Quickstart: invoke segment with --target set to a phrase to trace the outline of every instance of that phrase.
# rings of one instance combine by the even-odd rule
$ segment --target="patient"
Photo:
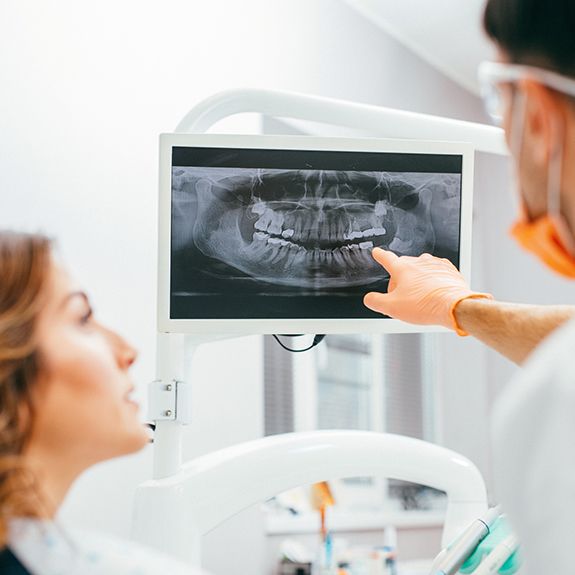
[[[128,372],[137,357],[135,349],[121,337],[96,321],[88,298],[54,258],[50,241],[41,236],[0,231],[0,573],[5,574],[62,575],[67,574],[146,575],[154,573],[191,574],[192,569],[165,556],[132,543],[80,532],[62,525],[57,516],[58,510],[75,479],[84,471],[96,463],[140,450],[148,442],[147,432],[138,419],[138,406],[129,398],[134,388]]]

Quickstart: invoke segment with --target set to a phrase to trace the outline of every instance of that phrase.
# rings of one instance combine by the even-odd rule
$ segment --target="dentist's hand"
[[[467,335],[457,324],[454,311],[458,303],[467,298],[488,298],[493,299],[491,295],[472,291],[459,271],[449,260],[437,258],[429,254],[424,254],[418,257],[396,255],[392,252],[376,248],[372,252],[373,258],[390,273],[390,280],[387,294],[371,292],[364,297],[364,304],[374,311],[414,324],[439,325],[455,330],[459,335]]]

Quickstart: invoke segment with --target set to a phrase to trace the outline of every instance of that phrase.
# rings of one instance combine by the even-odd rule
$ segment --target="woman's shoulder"
[[[158,551],[129,540],[49,522],[30,520],[19,520],[11,527],[10,545],[15,555],[29,571],[32,575],[52,575],[59,574],[90,575],[150,575],[164,572],[176,575],[206,575],[205,573]]]

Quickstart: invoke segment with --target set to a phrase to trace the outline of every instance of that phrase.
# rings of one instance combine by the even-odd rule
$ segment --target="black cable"
[[[325,334],[318,334],[314,336],[313,343],[309,347],[302,349],[292,349],[283,344],[277,335],[272,334],[274,338],[281,347],[287,351],[294,353],[306,352],[310,350],[316,346],[326,337]],[[297,334],[293,335],[281,334],[287,337],[298,337],[305,334]]]

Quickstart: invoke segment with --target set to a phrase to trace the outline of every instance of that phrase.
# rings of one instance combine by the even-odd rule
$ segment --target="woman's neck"
[[[53,518],[63,502],[71,486],[78,476],[84,471],[85,467],[75,462],[67,455],[60,456],[54,452],[46,453],[40,448],[31,447],[25,454],[26,465],[33,475],[34,479],[34,485],[40,499],[39,518]]]

